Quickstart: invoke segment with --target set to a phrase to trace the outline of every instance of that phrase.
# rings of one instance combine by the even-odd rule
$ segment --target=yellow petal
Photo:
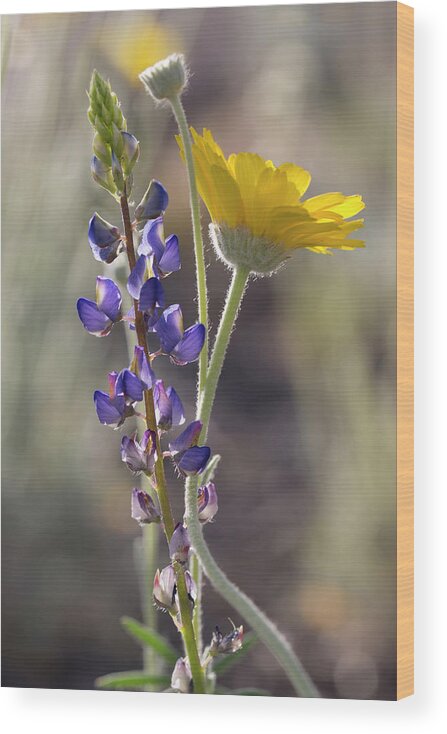
[[[238,186],[228,170],[224,170],[218,166],[211,166],[211,174],[218,199],[217,203],[217,207],[221,212],[216,216],[215,221],[227,223],[231,228],[244,223],[244,211]],[[216,208],[216,202],[213,202],[214,207]]]
[[[312,177],[308,171],[292,163],[284,163],[278,167],[278,170],[285,172],[289,181],[294,184],[300,198],[307,190]]]
[[[255,227],[255,213],[256,209],[254,200],[257,183],[265,167],[265,162],[259,155],[248,153],[242,153],[230,156],[228,163],[230,169],[238,185],[244,209],[245,217],[245,224],[250,228]]]
[[[322,218],[326,215],[327,217],[332,212],[339,216],[346,218],[352,217],[361,211],[365,206],[361,197],[357,195],[347,196],[337,192],[333,192],[310,198],[303,202],[309,212]]]

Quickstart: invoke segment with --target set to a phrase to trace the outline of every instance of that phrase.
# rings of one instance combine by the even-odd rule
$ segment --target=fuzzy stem
[[[232,582],[221,569],[212,555],[206,543],[198,516],[197,501],[197,478],[191,477],[186,481],[185,502],[185,516],[192,546],[206,575],[213,586],[224,598],[246,621],[278,661],[284,670],[298,695],[305,697],[318,697],[319,693],[288,642],[276,627],[251,599]],[[234,271],[217,334],[209,366],[206,384],[199,407],[197,418],[203,422],[201,441],[205,441],[217,387],[230,337],[238,314],[249,276],[248,270],[240,268]]]
[[[195,174],[195,170],[189,128],[185,113],[180,97],[177,95],[169,100],[173,110],[182,140],[188,177],[190,205],[192,222],[195,255],[199,321],[205,326],[206,332],[204,345],[199,358],[198,393],[198,398],[204,390],[206,378],[208,361],[208,318],[206,272],[204,257],[204,249],[200,218],[200,206]]]
[[[208,430],[209,422],[218,384],[231,334],[239,311],[249,276],[249,270],[245,268],[238,268],[233,271],[233,277],[227,295],[226,301],[216,337],[207,375],[206,384],[199,403],[197,418],[203,425],[200,440],[205,442]]]
[[[191,611],[183,569],[177,563],[175,565],[179,604],[182,623],[182,633],[193,679],[194,693],[205,693],[205,679],[199,656],[193,628]],[[168,493],[164,470],[163,455],[155,413],[155,409],[152,388],[144,391],[146,418],[147,427],[155,432],[157,456],[155,467],[156,490],[158,495],[166,538],[169,543],[174,530],[174,521]],[[136,261],[132,228],[127,197],[125,193],[120,199],[121,210],[126,242],[126,250],[130,271],[135,267]],[[148,363],[150,360],[143,315],[138,306],[138,301],[134,300],[135,322],[135,328],[139,346],[143,347]]]

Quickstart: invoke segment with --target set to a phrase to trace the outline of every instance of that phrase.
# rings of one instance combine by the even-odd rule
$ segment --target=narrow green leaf
[[[209,461],[204,471],[200,476],[200,484],[204,485],[213,480],[218,465],[221,459],[221,455],[215,454]]]
[[[242,659],[243,659],[249,650],[257,641],[257,640],[254,634],[249,632],[245,635],[242,647],[238,652],[220,657],[214,663],[213,670],[217,675],[221,675],[231,668]]]
[[[144,646],[150,647],[158,653],[164,659],[171,664],[175,664],[179,657],[179,653],[175,649],[163,636],[132,618],[128,617],[122,617],[120,621],[123,627],[126,631],[131,636],[138,642]]]
[[[96,679],[95,686],[102,689],[111,690],[139,690],[143,689],[147,686],[165,686],[170,684],[170,676],[154,676],[145,674],[144,671],[124,671],[103,676]]]

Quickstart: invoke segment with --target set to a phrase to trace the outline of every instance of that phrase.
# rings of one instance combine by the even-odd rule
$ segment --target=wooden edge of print
[[[414,473],[413,467],[414,457],[413,375],[414,339],[413,314],[414,286],[413,259],[414,236],[413,231],[413,128],[414,106],[413,102],[414,28],[414,9],[397,2],[397,196],[397,687],[397,700],[413,694],[414,690],[414,505],[413,491]]]

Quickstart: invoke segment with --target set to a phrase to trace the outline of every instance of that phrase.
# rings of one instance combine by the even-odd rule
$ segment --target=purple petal
[[[138,249],[138,254],[150,255],[154,255],[156,261],[158,262],[164,254],[164,235],[163,218],[161,216],[147,222],[144,228],[141,242]]]
[[[123,462],[125,462],[131,472],[135,474],[138,474],[146,470],[145,456],[144,451],[135,439],[127,436],[124,436],[121,443],[121,457]]]
[[[141,525],[160,521],[160,515],[150,495],[142,489],[135,488],[132,490],[131,503],[131,517]]]
[[[185,418],[183,405],[177,393],[173,387],[168,387],[166,392],[168,396],[171,403],[172,409],[172,425],[177,426],[181,425],[185,422]]]
[[[118,427],[124,421],[126,408],[125,401],[123,396],[118,396],[112,399],[110,397],[107,393],[100,391],[95,391],[94,396],[94,401],[97,414],[99,421],[103,424]]]
[[[99,309],[105,313],[113,322],[120,320],[121,316],[121,306],[122,300],[120,290],[113,280],[99,276],[98,275],[96,282],[96,301]]]
[[[155,384],[153,393],[156,416],[158,426],[163,430],[169,430],[172,426],[172,405],[162,380],[157,380]]]
[[[95,212],[89,222],[88,233],[88,237],[90,245],[100,248],[104,248],[114,244],[121,236],[119,229],[105,220]]]
[[[198,513],[200,522],[204,524],[211,521],[214,517],[218,510],[218,500],[216,488],[214,482],[209,482],[207,485],[203,486],[198,489]]]
[[[152,220],[160,216],[167,208],[169,201],[168,193],[161,183],[156,180],[152,180],[142,200],[136,208],[135,211],[135,216],[138,221]]]
[[[129,293],[135,300],[139,299],[142,287],[145,280],[147,260],[145,256],[141,255],[138,259],[127,281],[127,289]]]
[[[156,435],[154,431],[149,429],[144,432],[142,439],[140,443],[141,447],[146,453],[151,454],[155,454],[156,450]]]
[[[106,336],[110,331],[113,325],[112,321],[106,316],[106,314],[99,310],[97,306],[94,302],[84,298],[80,298],[77,302],[77,308],[79,317],[85,329],[90,333],[98,337]]]
[[[199,438],[202,427],[201,421],[194,421],[190,423],[178,437],[169,443],[169,451],[174,455],[196,445]]]
[[[117,240],[115,243],[107,247],[100,248],[94,244],[90,243],[91,250],[93,255],[96,260],[100,262],[104,262],[108,264],[112,263],[120,253],[123,248],[121,241]]]
[[[164,304],[164,292],[163,287],[160,282],[156,277],[151,277],[142,286],[139,298],[139,310],[146,312],[152,313],[155,308],[158,307],[163,308]]]
[[[140,378],[145,385],[146,389],[150,389],[155,383],[155,374],[147,359],[143,348],[139,346],[135,346],[134,353],[134,358],[132,362],[131,368]]]
[[[169,553],[172,562],[176,561],[179,563],[183,564],[187,562],[191,545],[187,528],[182,523],[178,523],[176,526],[169,542]]]
[[[181,266],[180,258],[179,243],[176,235],[172,235],[166,239],[164,252],[158,263],[159,268],[163,274],[166,274],[180,270]]]
[[[178,468],[184,475],[192,475],[201,473],[205,467],[209,459],[211,451],[209,447],[203,446],[194,446],[191,448],[186,450],[176,462]]]
[[[171,358],[174,363],[181,366],[194,361],[197,359],[203,347],[206,331],[203,324],[195,324],[184,332],[182,339],[177,344],[170,354]]]
[[[183,321],[182,312],[178,304],[174,304],[164,311],[153,328],[159,337],[163,351],[169,353],[174,349],[183,336]]]
[[[126,368],[127,369],[122,370],[118,376],[115,387],[117,395],[124,395],[125,398],[130,398],[134,402],[140,402],[143,398],[143,392],[146,386],[144,382],[135,374],[131,370]]]

